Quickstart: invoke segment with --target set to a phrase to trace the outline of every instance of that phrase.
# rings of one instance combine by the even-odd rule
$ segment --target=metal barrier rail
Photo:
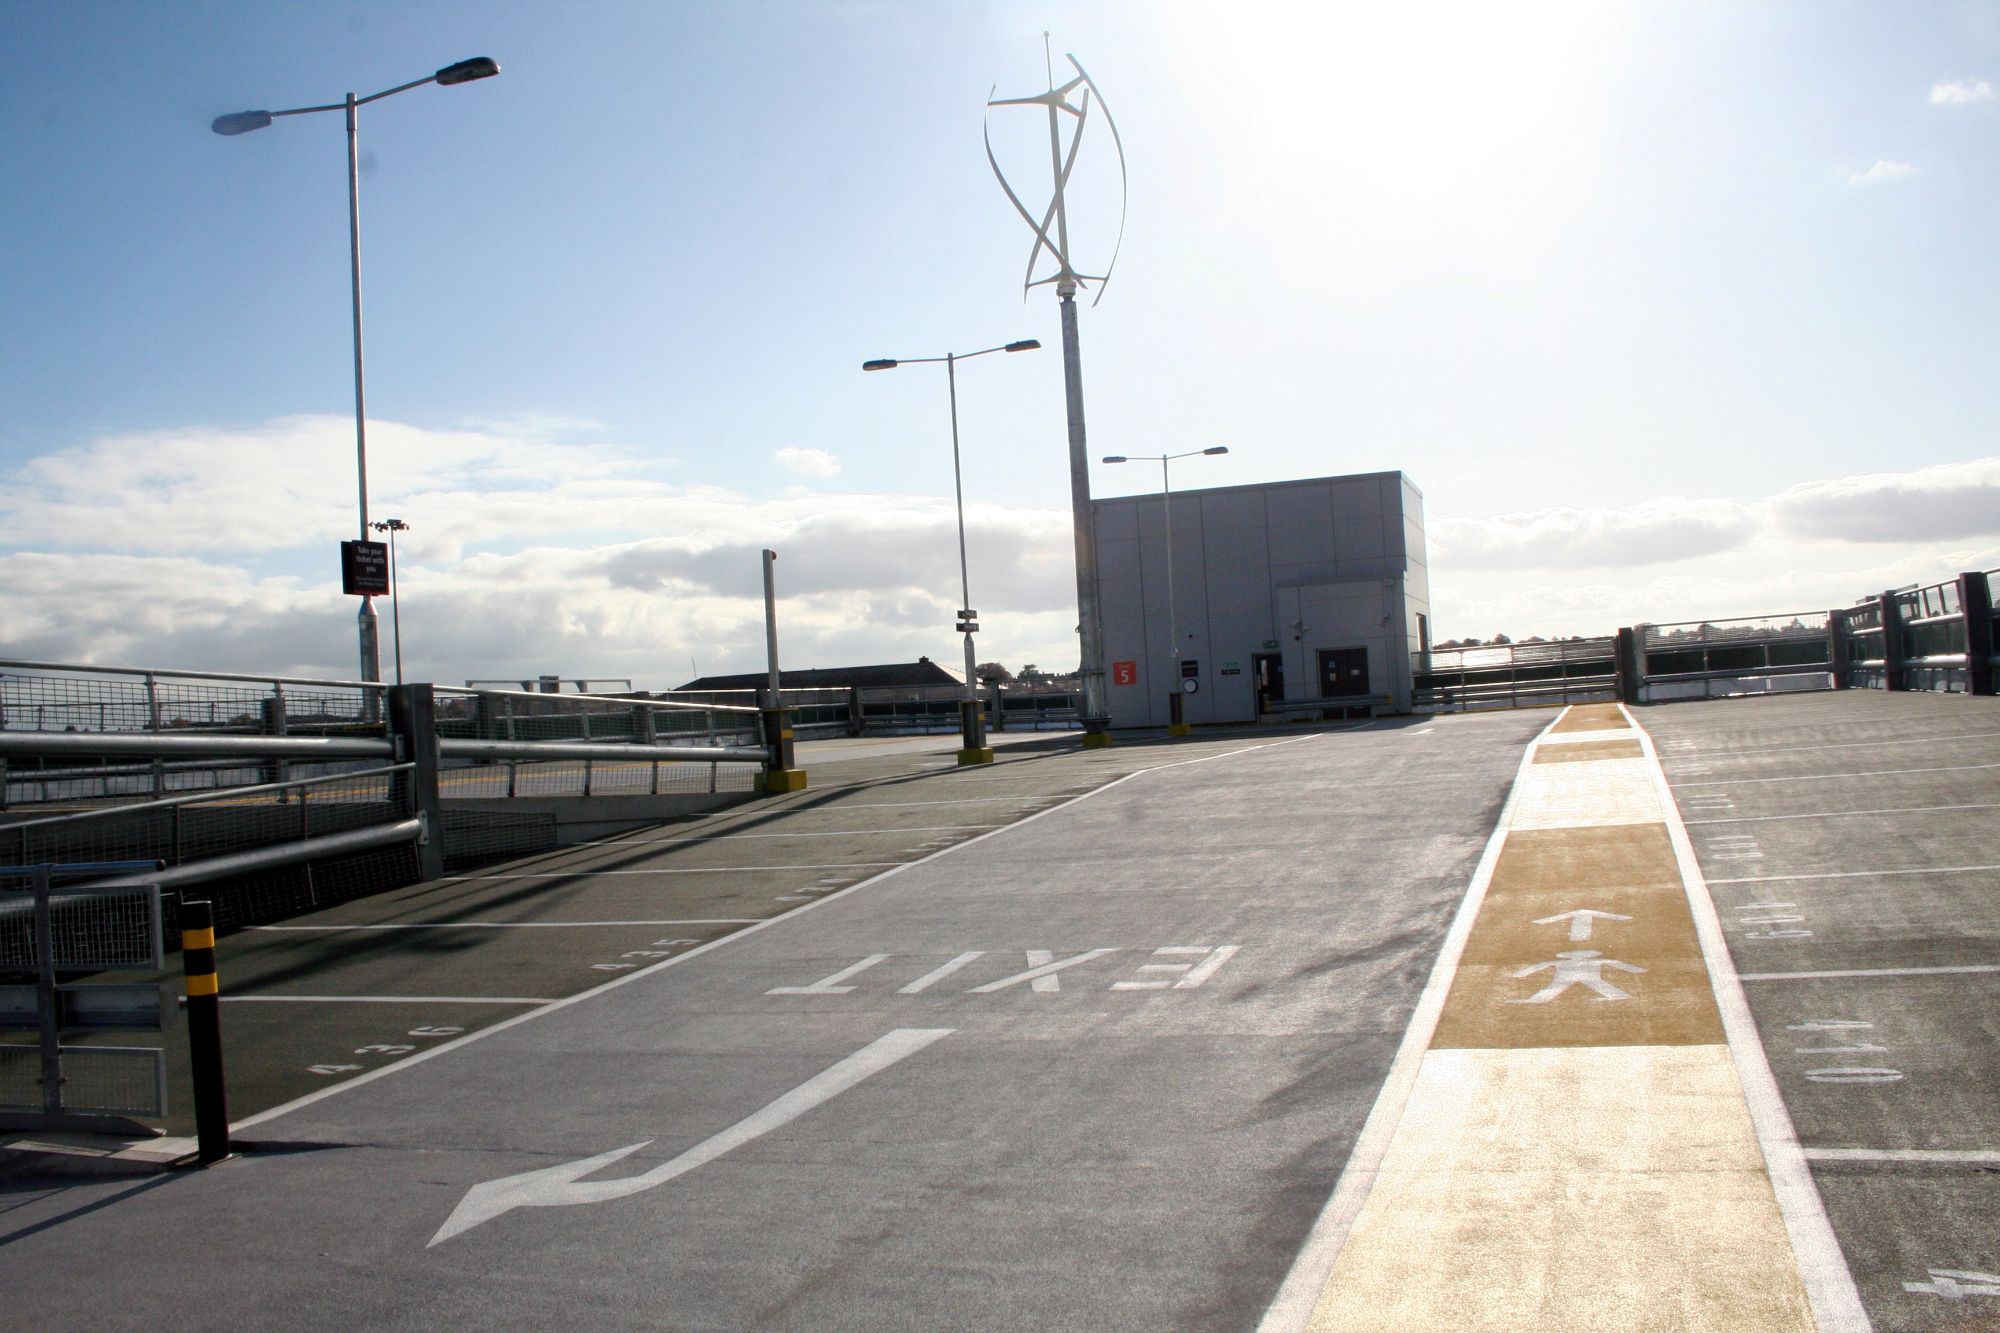
[[[1416,690],[1413,712],[1462,712],[1489,708],[1538,706],[1555,703],[1598,702],[1617,697],[1616,675],[1603,674],[1558,679],[1524,680],[1422,687]]]
[[[72,833],[84,833],[87,827],[120,824],[130,827],[144,825],[153,814],[166,816],[158,846],[148,850],[171,866],[186,861],[185,814],[190,806],[216,807],[224,802],[237,809],[265,805],[288,808],[297,833],[286,835],[289,841],[312,841],[311,799],[314,789],[343,786],[347,800],[331,797],[321,803],[353,804],[357,788],[373,783],[386,795],[397,777],[411,774],[415,764],[404,763],[336,774],[228,789],[225,793],[210,792],[18,821],[0,826],[0,839],[12,846],[16,863],[30,862]],[[108,833],[93,844],[86,832],[80,849],[96,853],[95,860],[110,850]],[[36,843],[43,851],[30,853]]]
[[[378,683],[282,676],[0,659],[0,731],[163,732],[201,728],[254,733],[303,728],[380,727],[388,686]]]

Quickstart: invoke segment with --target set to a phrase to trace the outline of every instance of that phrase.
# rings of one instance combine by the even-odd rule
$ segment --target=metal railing
[[[1597,701],[1615,697],[1616,687],[1612,638],[1573,639],[1433,650],[1416,656],[1413,712],[1453,712]]]
[[[381,729],[386,686],[366,682],[0,659],[0,731],[115,733],[205,732],[247,734],[330,734]]]
[[[1637,628],[1641,666],[1638,694],[1641,702],[1661,702],[1678,699],[1830,688],[1834,669],[1829,638],[1830,616],[1825,612],[1803,612],[1793,614],[1644,626]]]

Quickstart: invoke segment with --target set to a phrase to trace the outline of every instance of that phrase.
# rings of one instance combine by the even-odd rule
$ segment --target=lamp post
[[[392,628],[396,676],[396,684],[400,686],[404,684],[400,634],[400,585],[397,571],[396,548],[396,533],[410,529],[408,524],[398,518],[391,518],[369,525],[376,531],[387,532],[389,539],[390,586],[392,601]]]
[[[869,372],[891,369],[903,364],[943,362],[946,366],[950,401],[953,459],[962,602],[956,626],[963,636],[965,672],[964,695],[961,705],[962,748],[958,756],[961,764],[992,762],[993,754],[986,744],[975,673],[976,667],[973,634],[978,630],[977,613],[970,600],[955,382],[955,362],[998,351],[1011,353],[1038,349],[1042,345],[1034,338],[964,354],[948,353],[940,357],[877,359],[864,362],[862,369]]]
[[[210,128],[218,135],[233,136],[268,127],[277,117],[345,110],[347,148],[357,472],[360,540],[366,541],[369,535],[362,316],[358,185],[357,108],[430,83],[449,86],[491,77],[501,72],[497,63],[488,57],[475,57],[444,67],[429,76],[361,98],[349,91],[342,103],[317,105],[277,111],[251,110],[215,117]],[[378,631],[371,597],[363,595],[358,621],[361,675],[365,681],[377,682],[381,679]]]
[[[1227,446],[1215,446],[1204,449],[1166,455],[1124,456],[1120,455],[1106,456],[1101,461],[1106,464],[1119,464],[1131,461],[1159,461],[1162,473],[1166,558],[1166,587],[1171,653],[1169,708],[1169,735],[1185,735],[1189,733],[1189,727],[1183,720],[1183,693],[1186,688],[1181,680],[1179,671],[1180,651],[1175,610],[1174,545],[1171,518],[1171,492],[1168,466],[1171,461],[1194,456],[1215,456],[1229,453]]]

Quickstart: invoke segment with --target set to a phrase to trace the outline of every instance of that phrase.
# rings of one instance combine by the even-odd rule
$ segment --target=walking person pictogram
[[[1595,950],[1558,951],[1557,960],[1534,965],[1512,973],[1513,977],[1522,978],[1553,968],[1553,975],[1543,989],[1530,997],[1508,1001],[1512,1003],[1547,1003],[1575,985],[1582,985],[1595,992],[1600,1001],[1631,1000],[1631,995],[1603,978],[1602,969],[1613,968],[1630,973],[1644,973],[1645,968],[1612,959],[1605,959]]]

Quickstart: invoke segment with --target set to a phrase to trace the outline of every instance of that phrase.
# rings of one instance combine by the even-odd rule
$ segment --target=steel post
[[[1090,489],[1074,279],[1058,284],[1061,314],[1079,621],[1081,696],[1081,721],[1085,729],[1087,746],[1105,746],[1110,744],[1097,579],[1096,547]]]

